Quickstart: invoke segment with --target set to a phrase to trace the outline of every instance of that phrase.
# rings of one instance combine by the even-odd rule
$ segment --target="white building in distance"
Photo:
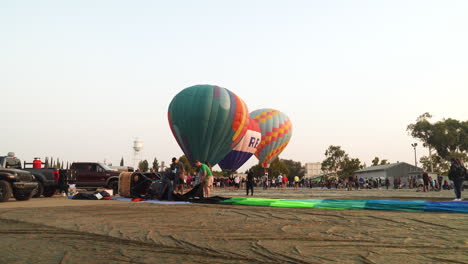
[[[309,178],[312,177],[316,177],[324,173],[323,172],[321,169],[321,162],[315,162],[313,163],[305,163],[305,177]]]

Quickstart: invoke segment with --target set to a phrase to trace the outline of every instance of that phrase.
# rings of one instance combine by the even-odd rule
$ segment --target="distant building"
[[[409,187],[409,178],[417,176],[422,174],[423,169],[409,164],[404,162],[398,162],[400,163],[395,163],[384,165],[373,166],[362,169],[355,172],[355,175],[359,178],[367,179],[374,178],[389,179],[391,184],[392,185],[395,178],[400,178],[402,183],[405,187]]]
[[[316,177],[323,174],[323,172],[321,169],[321,164],[320,162],[316,162],[314,163],[305,163],[305,177],[309,178],[312,177]]]

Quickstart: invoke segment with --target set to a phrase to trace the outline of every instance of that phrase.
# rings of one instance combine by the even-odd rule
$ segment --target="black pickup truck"
[[[37,190],[33,196],[36,198],[42,195],[45,197],[49,197],[53,196],[58,187],[59,174],[59,170],[54,168],[24,168],[30,163],[25,163],[25,166],[22,168],[20,159],[9,153],[9,155],[0,157],[0,167],[16,169],[20,170],[27,171],[33,174],[37,183]]]
[[[34,177],[31,173],[27,171],[10,168],[6,164],[5,157],[0,157],[0,202],[7,202],[12,195],[18,200],[29,200],[36,190],[38,185],[38,183],[34,181]]]

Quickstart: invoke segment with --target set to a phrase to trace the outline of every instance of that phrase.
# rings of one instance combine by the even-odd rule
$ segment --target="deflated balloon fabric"
[[[298,208],[333,209],[364,210],[391,210],[417,212],[443,212],[468,213],[468,201],[425,201],[419,200],[411,201],[389,200],[347,200],[325,199],[277,199],[255,198],[248,198],[236,197],[219,202],[223,204],[242,205],[279,207]]]

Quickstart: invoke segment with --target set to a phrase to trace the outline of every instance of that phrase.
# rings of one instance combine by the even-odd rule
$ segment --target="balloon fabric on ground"
[[[191,162],[198,160],[202,162],[208,162],[213,166],[228,154],[240,141],[245,134],[249,123],[247,107],[242,99],[227,89],[212,85],[196,85],[187,88],[178,93],[170,103],[168,111],[168,121],[175,138],[184,153]]]
[[[286,147],[292,136],[292,123],[287,115],[275,109],[258,109],[249,114],[251,118],[258,122],[262,136],[261,142],[257,149],[255,155],[259,160],[264,168],[268,168],[270,164]]]
[[[392,210],[418,212],[443,212],[464,213],[468,213],[468,201],[426,201],[420,200],[412,201],[390,200],[346,200],[324,199],[278,199],[256,198],[247,198],[235,197],[218,202],[222,204],[243,205],[280,207],[297,208],[333,209],[338,209],[342,210],[346,209],[359,210]]]
[[[223,171],[228,171],[233,172],[240,168],[243,164],[249,160],[252,155],[256,152],[257,148],[260,144],[261,140],[261,135],[260,128],[257,122],[249,117],[249,126],[246,133],[240,143],[225,157],[218,164]]]

